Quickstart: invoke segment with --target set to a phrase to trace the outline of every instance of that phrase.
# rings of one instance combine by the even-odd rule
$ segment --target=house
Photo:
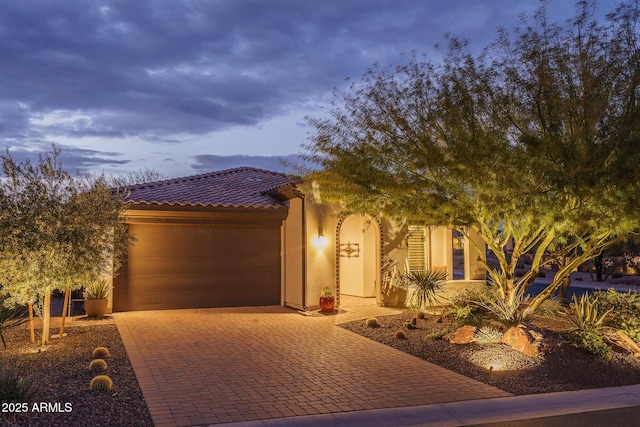
[[[313,194],[305,195],[300,189],[301,180],[281,173],[246,167],[137,185],[129,187],[127,199],[131,204],[127,212],[128,229],[136,238],[117,276],[112,279],[113,289],[110,307],[115,311],[237,306],[284,305],[303,310],[312,310],[318,307],[318,297],[321,289],[329,285],[336,293],[338,306],[340,295],[351,295],[371,299],[380,305],[399,306],[405,301],[403,291],[383,283],[382,267],[385,256],[393,260],[398,271],[437,268],[446,270],[451,288],[484,284],[484,273],[477,268],[477,258],[485,254],[446,227],[428,227],[417,225],[399,227],[388,221],[381,223],[367,216],[343,216],[338,207],[318,204]]]

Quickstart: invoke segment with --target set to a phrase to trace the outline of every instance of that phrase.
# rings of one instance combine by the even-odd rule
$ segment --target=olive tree
[[[126,206],[107,184],[105,178],[86,175],[71,175],[63,169],[59,156],[61,151],[53,147],[52,151],[40,155],[38,163],[33,165],[29,160],[21,163],[16,162],[8,151],[0,157],[5,178],[0,185],[0,266],[2,273],[0,280],[1,292],[7,306],[34,305],[37,314],[43,318],[42,342],[47,343],[49,336],[49,301],[52,290],[67,291],[81,288],[105,275],[115,275],[119,266],[120,255],[129,247],[131,239],[127,234],[123,216]]]
[[[457,228],[464,233],[473,228],[498,260],[499,271],[483,263],[499,296],[506,304],[516,304],[538,273],[547,249],[561,249],[574,255],[559,269],[551,285],[530,303],[531,310],[555,292],[577,266],[595,255],[637,226],[640,148],[640,51],[638,43],[638,2],[621,4],[601,23],[593,19],[591,1],[580,1],[575,18],[562,25],[548,22],[544,3],[531,21],[524,20],[522,26],[511,32],[501,29],[496,40],[478,54],[472,54],[466,42],[450,36],[442,60],[435,61],[413,54],[407,64],[396,67],[374,67],[345,91],[337,91],[329,119],[308,119],[314,131],[301,156],[318,167],[305,171],[319,186],[323,199],[341,204],[348,211],[383,215]],[[516,263],[526,252],[534,253],[531,271],[519,278],[515,276]],[[504,248],[511,242],[515,245],[509,257]]]

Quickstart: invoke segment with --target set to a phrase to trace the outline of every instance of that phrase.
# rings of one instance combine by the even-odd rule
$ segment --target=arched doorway
[[[336,233],[336,290],[338,307],[341,295],[366,299],[381,306],[380,279],[381,240],[381,230],[376,221],[367,216],[350,215],[338,221]]]

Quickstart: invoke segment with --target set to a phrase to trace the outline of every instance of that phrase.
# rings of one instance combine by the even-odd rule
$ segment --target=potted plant
[[[320,297],[320,311],[324,313],[331,313],[334,311],[335,301],[332,291],[330,287],[326,287],[321,290]]]
[[[84,295],[84,300],[85,312],[88,317],[94,317],[103,318],[107,310],[108,298],[111,289],[105,280],[97,280],[85,288]]]

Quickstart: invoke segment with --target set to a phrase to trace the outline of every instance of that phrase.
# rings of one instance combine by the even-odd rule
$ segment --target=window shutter
[[[409,226],[408,245],[408,251],[409,271],[423,271],[427,269],[426,244],[426,237],[427,235],[425,226]]]

